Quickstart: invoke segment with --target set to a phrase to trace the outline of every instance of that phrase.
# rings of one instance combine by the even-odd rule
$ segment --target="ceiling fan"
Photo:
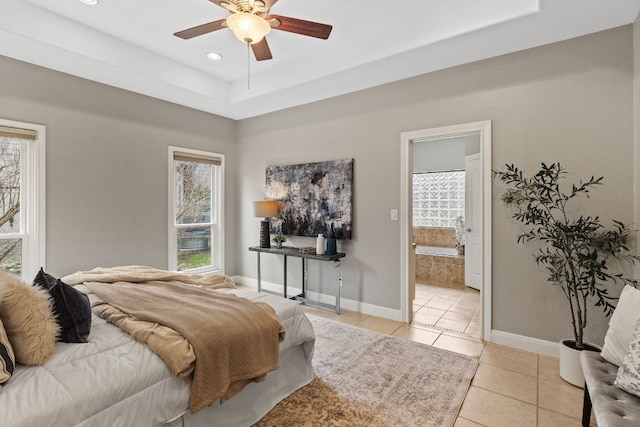
[[[282,16],[269,14],[270,9],[279,0],[208,0],[232,13],[229,17],[174,33],[179,38],[188,39],[225,28],[229,28],[233,31],[237,38],[250,45],[257,61],[272,59],[272,55],[269,46],[265,37],[271,29],[289,32],[322,39],[328,39],[333,26],[314,22]]]

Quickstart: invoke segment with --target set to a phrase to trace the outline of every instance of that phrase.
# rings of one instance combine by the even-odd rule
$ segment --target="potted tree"
[[[616,298],[608,294],[608,287],[614,283],[637,285],[636,281],[626,277],[620,271],[623,261],[633,264],[640,258],[629,249],[628,242],[632,232],[628,226],[617,220],[612,220],[612,227],[606,230],[599,217],[581,214],[572,216],[566,205],[576,197],[588,196],[591,189],[602,184],[603,177],[596,178],[592,177],[587,181],[572,185],[569,192],[560,189],[560,182],[568,174],[558,162],[548,165],[542,163],[539,171],[531,177],[525,176],[523,172],[512,164],[505,165],[501,171],[493,171],[493,176],[503,182],[507,187],[501,198],[514,211],[512,218],[521,223],[524,229],[517,239],[518,243],[538,242],[540,246],[533,253],[536,263],[546,268],[549,282],[559,287],[567,301],[574,334],[573,340],[562,340],[560,347],[560,374],[563,379],[577,386],[584,386],[584,379],[579,361],[579,350],[600,350],[584,342],[584,330],[587,325],[589,303],[602,308],[607,317],[614,311]],[[573,366],[571,359],[577,357],[577,366]]]

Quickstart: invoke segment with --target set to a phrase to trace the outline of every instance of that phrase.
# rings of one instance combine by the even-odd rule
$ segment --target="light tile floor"
[[[480,329],[479,306],[479,293],[473,289],[461,290],[418,284],[414,303],[415,321],[410,325],[395,321],[345,310],[339,315],[332,311],[304,306],[305,312],[387,334],[480,358],[479,366],[464,401],[454,427],[501,426],[580,427],[583,390],[563,381],[559,376],[557,359],[484,342],[478,339]]]
[[[419,327],[423,326],[433,329],[451,332],[458,332],[476,338],[480,336],[481,323],[480,314],[480,292],[468,287],[463,290],[434,285],[417,283],[413,306],[414,316],[412,325]]]

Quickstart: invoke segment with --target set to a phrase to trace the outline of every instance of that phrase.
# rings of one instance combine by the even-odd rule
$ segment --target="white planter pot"
[[[559,355],[560,375],[563,379],[571,384],[581,388],[584,388],[585,381],[580,359],[581,350],[574,349],[566,343],[574,343],[574,340],[561,340],[559,343]],[[592,344],[584,343],[588,350],[582,350],[583,351],[601,351],[598,347]]]

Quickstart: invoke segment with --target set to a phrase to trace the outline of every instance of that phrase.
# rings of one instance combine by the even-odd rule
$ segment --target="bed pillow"
[[[15,366],[15,358],[14,353],[1,320],[0,321],[0,391],[4,384],[8,381],[13,373]]]
[[[0,292],[3,296],[0,305],[0,319],[3,323],[5,331],[13,349],[16,363],[34,366],[45,364],[55,353],[57,337],[59,330],[52,308],[48,293],[39,287],[26,284],[13,274],[0,270]]]
[[[640,290],[626,284],[619,298],[616,308],[613,313],[610,320],[608,329],[605,337],[604,344],[601,354],[604,359],[617,366],[621,366],[626,355],[630,344],[633,338],[636,325],[640,317]]]
[[[614,385],[619,388],[629,393],[640,397],[640,320],[636,325],[633,337],[622,364],[618,370]]]
[[[56,284],[57,280],[56,278],[47,273],[41,268],[34,279],[33,284],[39,286],[47,291]]]
[[[57,340],[68,343],[86,343],[90,332],[91,324],[91,306],[87,295],[75,289],[71,286],[52,276],[44,272],[42,267],[34,279],[34,284],[48,291],[53,301],[53,310],[60,328],[60,334]]]

